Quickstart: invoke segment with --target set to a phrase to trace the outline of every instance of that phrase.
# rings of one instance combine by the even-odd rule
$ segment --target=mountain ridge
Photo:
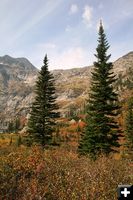
[[[8,118],[13,118],[17,116],[26,116],[29,112],[30,105],[31,105],[34,98],[34,87],[37,76],[39,70],[33,65],[30,62],[27,58],[13,58],[10,56],[6,55],[0,58],[0,85],[1,89],[0,102],[0,107],[1,119]],[[57,94],[57,100],[60,106],[60,110],[64,116],[69,113],[71,109],[79,111],[84,106],[85,100],[87,97],[88,90],[90,83],[91,71],[93,68],[93,66],[84,66],[86,67],[67,69],[61,69],[52,70],[51,73],[53,73],[55,79],[55,83]],[[118,77],[121,75],[125,78],[127,73],[128,68],[133,68],[133,51],[132,51],[118,59],[113,63],[114,67],[114,71]]]

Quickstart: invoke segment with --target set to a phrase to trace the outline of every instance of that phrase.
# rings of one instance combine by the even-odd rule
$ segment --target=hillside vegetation
[[[29,148],[22,146],[20,147],[9,146],[1,148],[0,159],[0,199],[28,200],[38,199],[49,200],[69,200],[67,199],[76,200],[95,200],[93,199],[102,200],[108,199],[113,200],[117,200],[117,188],[118,184],[126,184],[124,183],[132,184],[133,180],[133,168],[128,160],[122,160],[124,159],[117,160],[113,158],[100,157],[97,161],[94,162],[87,157],[80,157],[75,153],[59,147],[55,149],[47,150],[44,151],[40,146],[36,146]]]
[[[0,92],[0,132],[0,200],[102,200],[117,200],[117,187],[121,184],[133,184],[133,153],[132,149],[133,145],[133,92],[133,81],[132,77],[133,73],[133,52],[130,53],[114,62],[114,73],[112,63],[108,61],[110,57],[106,52],[109,46],[104,33],[102,22],[100,22],[99,37],[99,43],[96,49],[97,53],[97,60],[92,67],[86,67],[81,69],[61,70],[56,70],[51,73],[48,69],[48,60],[46,54],[43,61],[43,65],[39,73],[33,65],[25,58],[19,58],[15,59],[8,56],[0,57],[0,81],[1,85]],[[35,82],[37,74],[39,79]]]

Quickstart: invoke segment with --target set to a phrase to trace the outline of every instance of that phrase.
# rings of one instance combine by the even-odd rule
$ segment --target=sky
[[[43,60],[46,53],[49,60],[49,70],[58,69],[67,69],[76,67],[91,66],[96,59],[94,55],[96,52],[99,22],[102,19],[107,39],[110,45],[110,49],[107,52],[112,54],[110,61],[113,61],[133,50],[133,0],[0,0],[0,56],[9,55],[13,57],[26,57],[35,66],[40,69],[43,64]]]

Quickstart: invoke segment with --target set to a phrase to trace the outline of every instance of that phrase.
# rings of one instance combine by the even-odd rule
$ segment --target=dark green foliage
[[[36,89],[35,91],[36,95],[34,103],[32,105],[31,111],[30,115],[31,114],[28,124],[28,132],[30,133],[29,135],[33,141],[39,143],[43,146],[50,144],[52,139],[52,133],[54,132],[56,123],[56,120],[59,116],[59,112],[57,112],[58,107],[56,103],[56,97],[55,93],[54,80],[53,76],[48,70],[48,63],[47,54],[44,59],[44,64],[42,67],[40,73],[39,71],[38,79],[36,83]]]
[[[98,154],[103,153],[108,154],[113,151],[112,147],[119,147],[118,139],[119,135],[118,126],[115,120],[116,117],[120,108],[118,104],[118,96],[114,89],[113,85],[116,81],[116,77],[113,72],[113,67],[112,63],[108,61],[111,55],[107,55],[107,51],[109,47],[104,30],[102,24],[100,24],[99,32],[98,45],[96,49],[97,55],[96,53],[97,62],[94,63],[94,68],[92,74],[91,86],[90,91],[89,97],[86,110],[87,110],[86,124],[85,133],[81,137],[81,141],[79,147],[79,151],[84,154],[90,154],[94,159]]]
[[[15,132],[19,131],[20,127],[20,119],[18,118],[16,118],[14,124],[14,130]]]
[[[10,133],[14,132],[14,125],[13,121],[10,121],[8,127],[8,132]]]
[[[126,145],[128,148],[128,149],[133,151],[133,97],[131,97],[128,102],[128,106],[126,118],[126,130],[125,128],[126,138],[127,140]]]
[[[9,133],[14,132],[18,132],[20,129],[20,120],[21,119],[17,118],[14,120],[10,121],[8,127],[8,131]]]

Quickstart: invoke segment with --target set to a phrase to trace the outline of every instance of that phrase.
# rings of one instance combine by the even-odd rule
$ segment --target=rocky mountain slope
[[[29,107],[34,99],[34,86],[38,71],[26,58],[13,58],[7,55],[0,58],[0,115],[1,119],[8,118],[13,118],[17,116],[26,116],[29,111]],[[90,83],[91,71],[93,68],[93,66],[88,66],[90,67],[77,68],[66,70],[53,70],[52,72],[55,78],[56,87],[57,91],[58,98],[58,102],[60,106],[60,110],[64,116],[73,110],[78,111],[82,110],[84,106],[85,101]],[[114,62],[114,70],[117,75],[119,79],[118,83],[116,84],[119,89],[124,82],[125,85],[125,82],[131,73],[129,71],[133,71],[133,52],[131,52],[120,58]]]
[[[14,117],[18,115],[26,115],[29,109],[29,103],[31,103],[33,99],[33,87],[37,74],[38,70],[25,58],[13,58],[7,55],[3,57],[0,57],[0,116],[2,119],[6,118],[10,118]]]
[[[70,111],[71,110],[75,110],[77,111],[81,109],[82,110],[84,106],[85,100],[87,97],[91,76],[91,70],[93,70],[93,66],[88,66],[90,67],[77,68],[66,70],[54,70],[53,73],[56,80],[57,91],[58,95],[58,101],[61,107],[66,113]],[[114,71],[118,78],[118,81],[117,81],[115,86],[121,94],[121,90],[124,88],[131,89],[133,89],[133,52],[129,52],[129,53],[123,56],[114,62],[113,65]]]

